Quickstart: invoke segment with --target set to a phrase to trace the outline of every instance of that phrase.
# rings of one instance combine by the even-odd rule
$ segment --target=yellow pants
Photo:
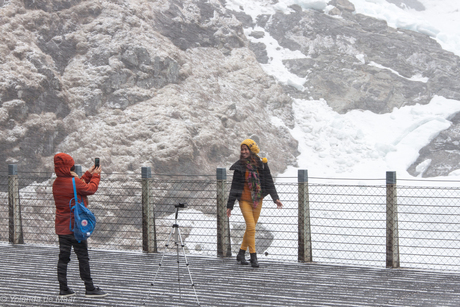
[[[246,229],[244,234],[242,243],[240,248],[246,251],[249,246],[250,253],[256,253],[255,242],[256,225],[259,218],[262,206],[262,200],[260,200],[257,208],[253,208],[252,202],[244,201],[239,201],[239,205],[242,213],[245,220],[246,225]]]

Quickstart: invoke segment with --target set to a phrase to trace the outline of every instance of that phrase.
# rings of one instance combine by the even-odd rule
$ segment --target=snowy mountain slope
[[[298,159],[300,167],[309,169],[315,175],[335,176],[344,173],[358,177],[383,176],[385,170],[398,170],[402,176],[434,176],[446,175],[459,167],[458,146],[434,140],[441,131],[454,135],[458,135],[454,115],[459,111],[460,83],[459,57],[451,50],[443,50],[436,40],[443,35],[434,25],[409,17],[408,12],[415,11],[409,5],[421,9],[425,7],[417,1],[400,1],[396,4],[384,1],[279,1],[275,4],[269,1],[254,1],[249,4],[236,0],[227,2],[227,7],[236,11],[244,26],[252,48],[265,71],[274,77],[295,100],[296,128],[290,131],[298,140],[301,154]],[[420,150],[432,140],[437,144],[436,150]],[[295,167],[283,175],[296,176]],[[363,15],[358,12],[366,13],[378,19]],[[373,112],[361,112],[352,110],[369,110]]]

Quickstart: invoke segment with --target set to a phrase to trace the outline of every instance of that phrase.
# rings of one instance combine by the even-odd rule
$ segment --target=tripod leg
[[[193,281],[189,266],[188,260],[186,255],[184,245],[180,231],[179,227],[178,230],[178,234],[180,241],[180,242],[184,256],[186,267],[188,271],[189,276],[191,283],[192,288],[193,288],[197,303],[200,307],[200,303],[196,292],[195,285]],[[177,247],[178,249],[179,251],[179,247]],[[179,252],[178,250],[178,254],[179,256]]]
[[[153,286],[155,282],[159,272],[162,265],[163,260],[170,242],[173,233],[173,229],[171,229],[171,231],[169,235],[168,239],[165,245],[164,251],[162,255],[162,257],[160,261],[159,266],[154,278],[153,282],[150,284]]]
[[[152,283],[151,281],[151,285],[147,299],[150,299],[150,296],[152,288],[154,285],[157,277],[161,268],[166,252],[171,240],[173,233],[173,229],[171,229],[168,239],[166,242],[163,254],[162,255],[159,265],[159,266],[154,277],[154,279]],[[145,301],[144,304],[145,306]]]
[[[180,298],[182,298],[181,292],[180,275],[180,264],[179,249],[179,245],[178,238],[180,234],[179,226],[176,223],[176,225],[172,227],[175,227],[175,231],[174,236],[175,240],[177,259],[176,257],[177,265],[178,282]]]

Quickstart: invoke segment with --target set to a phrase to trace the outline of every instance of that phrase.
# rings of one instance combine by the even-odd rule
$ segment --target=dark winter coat
[[[73,158],[67,154],[60,153],[55,155],[54,159],[55,167],[55,172],[57,176],[53,184],[53,194],[56,208],[55,225],[55,230],[56,234],[61,235],[74,234],[69,228],[71,215],[70,211],[69,202],[74,197],[74,193],[72,181],[73,175],[70,169],[74,164]],[[78,197],[83,199],[86,207],[88,203],[86,196],[94,194],[97,191],[100,180],[100,174],[93,174],[86,172],[81,178],[75,177],[75,183]]]
[[[243,192],[245,181],[246,166],[243,161],[239,160],[230,167],[234,172],[231,188],[227,204],[227,208],[233,209],[235,200],[240,200]],[[269,168],[267,163],[263,163],[259,160],[257,164],[257,169],[260,177],[262,198],[270,194],[273,201],[275,201],[279,199]]]

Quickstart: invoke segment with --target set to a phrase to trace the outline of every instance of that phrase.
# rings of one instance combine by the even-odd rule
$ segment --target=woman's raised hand
[[[278,198],[275,202],[277,206],[278,209],[280,209],[284,206],[283,205],[279,199]]]

